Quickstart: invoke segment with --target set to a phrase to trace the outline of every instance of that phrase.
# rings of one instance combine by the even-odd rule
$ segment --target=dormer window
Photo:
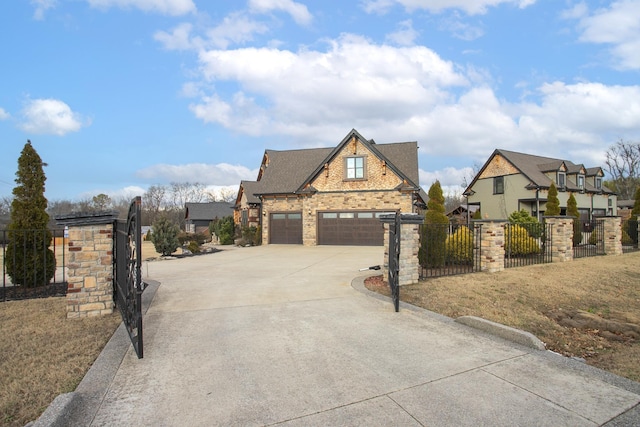
[[[557,179],[556,183],[559,189],[564,189],[566,186],[566,174],[563,172],[558,172],[557,175]]]
[[[583,190],[585,185],[585,179],[584,175],[578,175],[577,180],[577,184],[579,188],[579,189]]]
[[[600,177],[596,177],[595,180],[595,186],[598,190],[602,189],[602,178]]]
[[[365,164],[364,157],[347,157],[346,160],[346,179],[365,179]]]

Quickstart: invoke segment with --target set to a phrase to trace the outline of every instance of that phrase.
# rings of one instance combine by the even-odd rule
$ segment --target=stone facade
[[[573,218],[564,216],[548,216],[544,218],[546,223],[550,224],[552,236],[552,243],[551,250],[552,262],[562,262],[573,261]]]
[[[419,227],[423,220],[422,216],[416,215],[402,215],[401,220],[400,246],[399,269],[399,286],[415,284],[419,281],[420,266],[418,261],[419,241]],[[384,234],[384,257],[381,269],[384,281],[388,283],[389,263],[389,227],[393,219],[392,217],[388,219],[383,219],[385,236]]]
[[[621,217],[615,216],[617,217],[607,217],[603,218],[604,222],[604,234],[603,238],[604,248],[605,255],[620,255],[623,253],[622,244],[622,238]]]
[[[113,298],[113,224],[103,224],[101,225],[73,226],[69,227],[69,245],[67,305],[67,318],[76,318],[109,314],[113,312],[114,305]]]
[[[498,221],[485,220],[473,222],[482,225],[481,248],[481,271],[496,272],[504,270],[505,247],[505,227],[506,221]]]
[[[68,226],[69,249],[67,265],[68,269],[67,318],[78,318],[103,315],[113,313],[114,306],[113,295],[113,225],[118,213],[114,212],[102,212],[98,213],[61,215],[56,217],[57,224]]]

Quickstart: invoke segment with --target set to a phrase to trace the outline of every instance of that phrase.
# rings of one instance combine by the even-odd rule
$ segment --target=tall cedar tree
[[[13,199],[11,206],[10,222],[7,228],[9,237],[5,259],[7,272],[14,284],[29,287],[37,287],[47,285],[55,274],[55,257],[53,252],[50,248],[52,240],[52,233],[48,228],[49,216],[46,211],[47,205],[47,200],[44,195],[46,178],[43,169],[45,165],[28,140],[18,160],[18,167],[15,181],[17,185],[13,190]]]
[[[422,266],[428,268],[435,268],[444,266],[446,255],[446,243],[449,220],[445,213],[445,209],[444,204],[445,200],[440,183],[437,180],[430,188],[428,194],[429,198],[425,215],[424,223],[421,230],[421,244],[419,250],[419,261]]]
[[[580,220],[580,216],[577,205],[577,202],[573,193],[571,193],[569,198],[567,202],[567,215],[573,218],[573,246],[577,246],[581,243],[582,239],[582,228]]]
[[[627,233],[632,240],[634,244],[638,245],[638,218],[640,215],[640,185],[635,192],[635,201],[634,206],[631,212],[631,218],[627,221],[628,227]]]
[[[548,216],[556,216],[560,215],[560,203],[558,197],[558,192],[554,182],[552,182],[549,189],[548,194],[548,199],[547,199],[545,215]]]

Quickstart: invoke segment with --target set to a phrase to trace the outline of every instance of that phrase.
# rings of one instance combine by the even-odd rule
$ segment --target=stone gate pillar
[[[103,315],[112,313],[114,308],[113,295],[113,227],[114,221],[117,217],[117,211],[96,213],[77,213],[66,215],[56,216],[57,223],[68,227],[69,244],[68,261],[67,318],[77,318]]]
[[[618,216],[603,217],[604,225],[604,234],[603,238],[604,246],[604,251],[606,255],[620,255],[623,253],[622,244],[622,219]]]
[[[563,216],[545,216],[544,220],[549,226],[551,230],[551,250],[552,262],[564,262],[573,261],[574,257],[573,248],[573,217]]]
[[[418,284],[420,268],[418,257],[419,244],[419,226],[423,221],[423,217],[417,214],[401,214],[400,248],[399,267],[399,285]],[[384,243],[385,249],[382,267],[383,281],[388,282],[389,250],[389,229],[390,225],[394,220],[394,215],[385,215],[381,217],[384,227]]]
[[[481,243],[480,248],[481,254],[480,258],[481,266],[481,271],[492,272],[498,272],[504,270],[505,248],[505,225],[508,221],[500,220],[474,220],[473,223],[481,225]]]

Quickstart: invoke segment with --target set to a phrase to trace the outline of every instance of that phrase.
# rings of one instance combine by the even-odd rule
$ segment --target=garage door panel
[[[350,245],[373,246],[383,246],[384,228],[378,217],[380,212],[364,212],[346,211],[344,212],[323,212],[319,213],[318,222],[318,244],[323,245]]]
[[[301,212],[291,212],[289,213],[274,213],[270,214],[270,224],[269,243],[274,244],[302,244],[302,216]]]

